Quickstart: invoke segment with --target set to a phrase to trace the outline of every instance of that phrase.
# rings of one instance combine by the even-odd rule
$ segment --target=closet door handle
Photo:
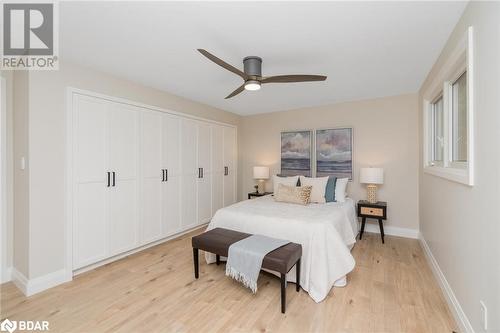
[[[226,165],[224,168],[224,175],[227,176],[229,172],[228,173],[228,168]]]
[[[115,187],[116,185],[116,175],[114,171],[112,172],[113,176],[113,185],[111,186]]]
[[[201,174],[202,170],[201,172],[202,168],[198,168],[198,178],[201,178]]]
[[[201,168],[201,178],[204,178],[204,168]]]
[[[162,182],[166,181],[165,180],[165,169],[161,169],[162,173]]]
[[[110,187],[110,172],[107,172],[107,187]]]
[[[168,169],[165,169],[165,181],[168,181]]]

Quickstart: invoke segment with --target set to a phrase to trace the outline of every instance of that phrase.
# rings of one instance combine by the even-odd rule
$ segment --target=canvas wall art
[[[352,128],[340,128],[336,129],[324,129],[316,131],[316,177],[327,176],[335,176],[338,178],[348,178],[352,180]]]
[[[281,132],[281,175],[286,176],[293,176],[298,175],[311,176],[312,132],[310,131],[293,131],[289,132]]]

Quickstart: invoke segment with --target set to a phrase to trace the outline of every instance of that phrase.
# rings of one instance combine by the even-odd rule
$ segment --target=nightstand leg
[[[379,226],[382,240],[383,245],[384,243],[384,236],[385,236],[383,227],[383,223],[382,219],[379,219],[378,222],[379,222]]]
[[[363,236],[365,225],[366,219],[364,216],[362,219],[362,224],[360,233],[359,237],[360,241],[362,238],[362,234]]]

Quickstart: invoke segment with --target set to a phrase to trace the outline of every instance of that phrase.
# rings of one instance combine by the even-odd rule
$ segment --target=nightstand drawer
[[[364,207],[360,207],[360,212],[362,215],[366,215],[382,217],[384,216],[384,210],[381,208]]]

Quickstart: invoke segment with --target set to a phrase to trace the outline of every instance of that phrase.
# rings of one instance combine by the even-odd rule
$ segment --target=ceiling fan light
[[[259,90],[261,87],[261,85],[259,81],[253,80],[249,80],[245,82],[245,90],[254,91]]]

